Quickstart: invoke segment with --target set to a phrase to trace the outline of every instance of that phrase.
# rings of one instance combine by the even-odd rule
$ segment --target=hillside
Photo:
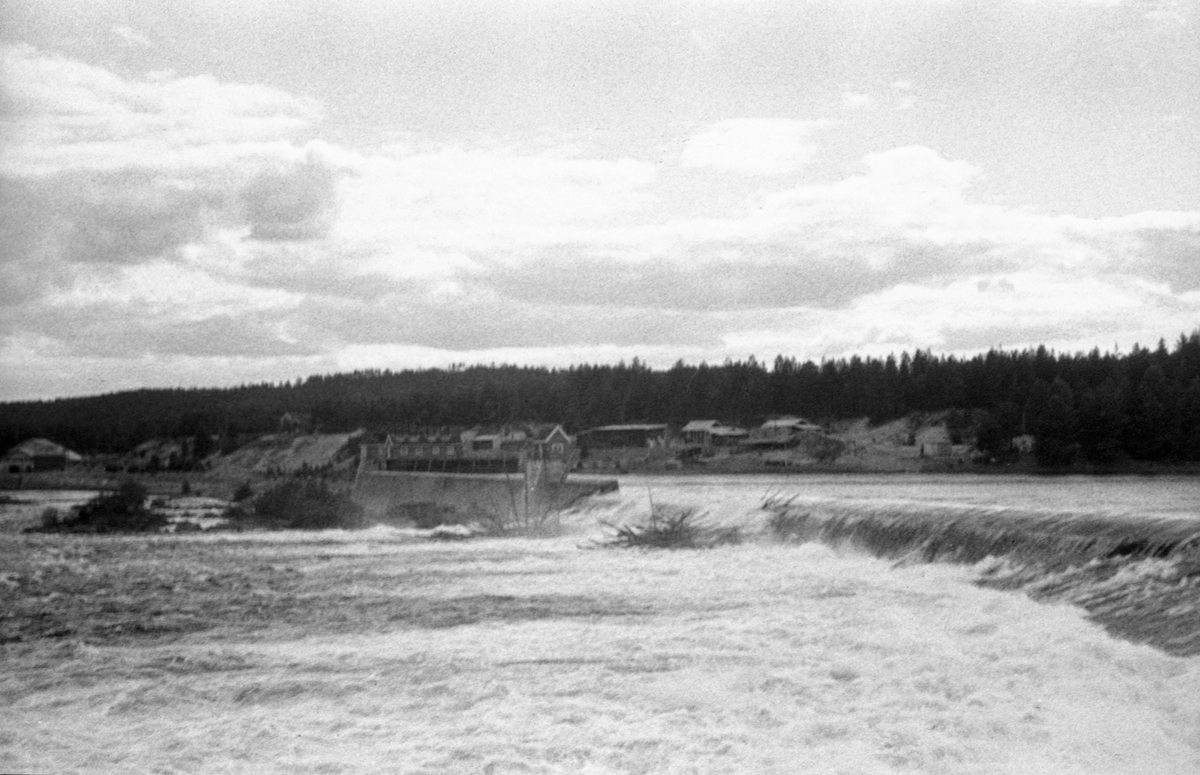
[[[973,440],[989,460],[1013,460],[1012,438],[1031,434],[1039,466],[1061,470],[1080,463],[1100,467],[1200,463],[1200,331],[1180,338],[1172,350],[1162,341],[1154,351],[1137,346],[1127,353],[1056,354],[1043,347],[1018,352],[994,350],[965,359],[922,351],[896,356],[799,362],[780,356],[770,366],[752,359],[715,366],[679,364],[659,371],[638,362],[557,369],[499,366],[327,375],[276,385],[256,385],[220,390],[145,390],[82,398],[0,404],[0,450],[41,436],[86,455],[101,453],[123,455],[149,439],[194,439],[196,457],[208,458],[214,447],[230,451],[247,440],[287,429],[286,418],[300,418],[305,430],[341,435],[361,427],[380,434],[532,421],[561,423],[568,432],[620,423],[664,423],[678,428],[696,419],[713,419],[748,428],[784,415],[800,416],[848,434],[858,457],[869,458],[881,443],[878,428],[854,428],[850,419],[865,417],[880,425],[919,415],[955,413],[956,440]],[[944,451],[944,441],[930,436],[905,446]]]
[[[210,460],[206,478],[229,480],[277,474],[294,474],[306,471],[351,471],[357,463],[357,441],[365,431],[359,430],[350,433],[293,435],[289,434],[272,434],[259,437],[227,455],[216,456]]]

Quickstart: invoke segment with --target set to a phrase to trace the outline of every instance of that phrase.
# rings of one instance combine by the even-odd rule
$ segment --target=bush
[[[53,529],[61,522],[61,516],[59,510],[54,507],[48,507],[41,513],[41,526],[45,529]]]
[[[242,482],[235,490],[233,494],[232,501],[239,502],[245,501],[253,496],[254,492],[249,482]]]
[[[812,531],[810,527],[810,515],[806,513],[796,513],[790,512],[785,508],[774,511],[768,520],[768,528],[771,534],[776,540],[787,541],[804,540]]]
[[[52,519],[48,513],[43,513],[41,532],[76,532],[99,533],[122,532],[150,532],[159,530],[167,524],[164,515],[154,513],[146,508],[146,488],[132,480],[127,480],[114,492],[98,496],[80,507],[67,517]]]
[[[846,447],[845,443],[839,440],[830,438],[822,438],[819,444],[813,454],[816,460],[821,463],[830,464],[836,462],[844,452]]]
[[[363,509],[346,494],[336,492],[322,481],[310,479],[303,480],[287,479],[263,492],[254,503],[254,515],[276,527],[295,529],[359,528],[364,526]]]
[[[723,528],[704,525],[697,517],[697,512],[690,509],[673,509],[665,506],[655,506],[647,523],[631,525],[614,525],[610,523],[602,523],[616,532],[600,545],[615,548],[645,548],[658,549],[709,548],[724,544],[738,544],[742,539],[740,531],[737,527]]]

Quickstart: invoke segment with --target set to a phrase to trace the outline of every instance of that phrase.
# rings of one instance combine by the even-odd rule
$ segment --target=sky
[[[785,356],[804,360],[931,350],[951,355],[1043,345],[1059,351],[1116,351],[1174,341],[1200,324],[1200,4],[1170,0],[792,0],[455,0],[209,0],[0,0],[0,400],[41,399],[147,387],[222,386],[355,370],[503,363],[557,366],[639,360],[652,366]]]

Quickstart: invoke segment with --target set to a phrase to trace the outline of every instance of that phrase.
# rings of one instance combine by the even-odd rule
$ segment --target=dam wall
[[[352,496],[372,518],[388,522],[410,520],[419,523],[481,522],[508,525],[528,525],[541,523],[578,500],[591,494],[617,490],[616,480],[576,478],[560,482],[545,482],[532,486],[523,475],[425,473],[363,470],[359,473]]]

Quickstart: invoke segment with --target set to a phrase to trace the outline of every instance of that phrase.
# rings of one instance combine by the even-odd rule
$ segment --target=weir
[[[504,527],[533,527],[554,519],[556,514],[587,495],[617,490],[617,481],[591,478],[575,478],[558,481],[541,481],[526,475],[455,474],[359,470],[352,496],[372,517],[385,521],[397,518],[420,522],[424,520],[463,523],[477,522]]]
[[[1040,512],[1019,509],[952,506],[825,503],[813,504],[777,498],[764,504],[772,533],[781,540],[798,542],[815,541],[837,546],[849,546],[901,562],[950,562],[976,565],[981,573],[976,583],[991,587],[1022,590],[1036,599],[1059,600],[1079,605],[1095,620],[1115,635],[1178,655],[1200,655],[1200,520],[1184,518],[1147,518]]]

